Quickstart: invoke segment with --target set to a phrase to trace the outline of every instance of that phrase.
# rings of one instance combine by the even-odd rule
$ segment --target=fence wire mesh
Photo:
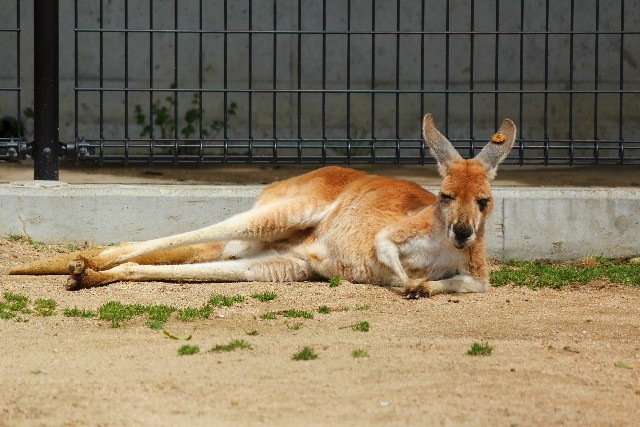
[[[62,45],[62,56],[73,50],[72,61],[61,60],[61,76],[66,66],[72,68],[73,90],[72,102],[60,104],[72,112],[61,111],[60,138],[69,142],[61,153],[79,162],[120,163],[288,163],[343,164],[373,163],[416,164],[433,162],[420,136],[420,119],[425,112],[433,113],[437,124],[464,156],[472,156],[480,150],[505,116],[515,120],[520,134],[507,163],[557,165],[640,164],[640,3],[632,1],[567,0],[559,3],[548,0],[409,1],[405,0],[250,0],[74,1],[60,19],[74,21],[60,26],[61,38],[73,27],[72,46]],[[20,19],[9,25],[5,15],[0,34],[15,49],[17,82],[10,87],[0,85],[0,94],[14,96],[20,118]]]

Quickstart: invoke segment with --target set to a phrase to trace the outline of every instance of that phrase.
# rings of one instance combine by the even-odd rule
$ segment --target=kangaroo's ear
[[[423,117],[422,127],[423,137],[430,149],[432,156],[436,159],[440,175],[444,176],[450,164],[457,160],[461,160],[462,158],[447,138],[436,129],[434,124],[432,115],[428,113]]]
[[[516,135],[516,125],[509,119],[504,119],[498,131],[492,136],[491,140],[481,151],[475,158],[479,160],[487,166],[488,175],[489,179],[493,179],[496,174],[498,165],[507,157],[515,141]]]

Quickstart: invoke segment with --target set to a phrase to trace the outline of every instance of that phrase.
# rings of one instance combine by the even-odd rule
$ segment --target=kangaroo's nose
[[[471,226],[467,224],[455,224],[453,227],[453,231],[455,235],[456,240],[460,242],[464,242],[465,241],[473,234],[473,230]]]

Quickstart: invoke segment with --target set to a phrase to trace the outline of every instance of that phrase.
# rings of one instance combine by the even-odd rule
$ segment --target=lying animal
[[[485,292],[490,284],[485,251],[485,222],[494,207],[490,184],[499,165],[509,153],[516,136],[516,126],[506,118],[497,133],[474,159],[465,160],[435,127],[431,114],[423,118],[423,136],[437,162],[442,181],[439,194],[435,195],[414,183],[399,179],[369,175],[364,172],[340,167],[327,167],[267,186],[259,196],[253,208],[221,222],[198,230],[143,242],[125,243],[102,250],[84,251],[23,265],[10,270],[10,274],[69,274],[68,289],[77,289],[104,285],[117,281],[213,281],[224,282],[247,281],[301,281],[340,276],[351,282],[399,286],[409,298],[452,292]]]

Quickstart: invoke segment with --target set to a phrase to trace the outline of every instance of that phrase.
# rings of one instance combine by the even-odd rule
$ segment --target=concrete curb
[[[0,219],[0,235],[27,234],[37,241],[49,243],[77,243],[88,241],[105,244],[126,241],[144,240],[196,229],[219,221],[249,208],[263,186],[191,185],[137,185],[67,184],[59,182],[29,181],[0,185],[0,202],[3,214]],[[496,206],[487,226],[487,249],[489,256],[504,259],[516,258],[525,259],[545,258],[557,260],[577,259],[589,255],[601,255],[609,257],[640,255],[640,188],[593,188],[559,187],[533,188],[496,187],[494,191]],[[437,188],[426,187],[434,192]]]

